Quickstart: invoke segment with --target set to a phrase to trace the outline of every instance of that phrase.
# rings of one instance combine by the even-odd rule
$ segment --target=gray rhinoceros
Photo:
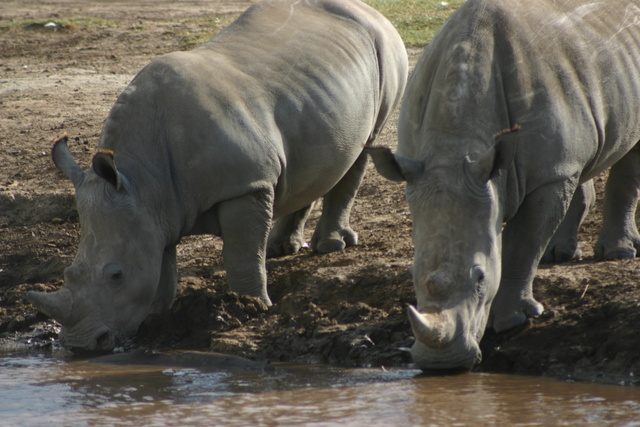
[[[67,348],[109,352],[119,339],[133,333],[149,313],[165,310],[172,304],[177,287],[176,246],[183,235],[209,233],[223,237],[223,257],[230,290],[271,302],[267,292],[265,258],[268,245],[271,254],[294,253],[302,244],[302,231],[311,203],[323,196],[323,211],[312,239],[312,248],[323,254],[356,244],[357,236],[349,225],[349,213],[366,165],[365,145],[372,142],[401,98],[408,75],[407,54],[399,34],[381,14],[358,0],[268,0],[252,5],[235,22],[197,50],[167,54],[148,64],[120,95],[107,118],[91,168],[85,173],[73,160],[63,137],[53,148],[53,161],[74,183],[81,226],[81,239],[74,263],[64,271],[65,286],[54,294],[28,293],[32,304],[61,323],[60,340]],[[279,218],[270,232],[272,220]]]
[[[596,252],[607,258],[635,257],[640,241],[634,218],[640,180],[640,156],[636,145],[640,135],[640,2],[625,0],[468,0],[452,15],[423,53],[408,84],[399,119],[399,141],[396,156],[383,149],[372,150],[378,170],[388,178],[407,181],[406,196],[413,221],[414,262],[413,275],[418,308],[411,307],[409,315],[416,340],[411,352],[418,368],[470,367],[482,358],[478,344],[488,323],[497,331],[509,329],[542,312],[543,308],[532,296],[532,283],[539,261],[575,196],[577,201],[571,222],[579,221],[579,205],[589,191],[589,180],[610,166],[602,232]]]

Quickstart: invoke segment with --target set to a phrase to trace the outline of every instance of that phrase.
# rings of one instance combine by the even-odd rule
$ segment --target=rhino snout
[[[86,337],[75,336],[71,334],[63,328],[60,334],[60,341],[65,348],[76,354],[101,354],[110,353],[115,348],[117,340],[113,332],[109,329],[104,327],[90,334]]]
[[[474,340],[469,341],[461,339],[455,342],[450,346],[444,349],[435,349],[428,346],[417,340],[411,348],[411,353],[415,367],[425,371],[434,370],[469,370],[476,364],[482,360],[482,354],[477,344]]]
[[[481,352],[475,339],[465,334],[457,334],[455,320],[450,312],[445,310],[437,310],[433,312],[424,313],[409,305],[408,315],[415,338],[415,342],[411,350],[415,366],[423,370],[438,369],[470,369],[481,360]]]

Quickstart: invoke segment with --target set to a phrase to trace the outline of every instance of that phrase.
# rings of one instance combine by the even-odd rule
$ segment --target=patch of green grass
[[[426,46],[453,11],[455,11],[465,0],[450,0],[445,2],[441,0],[370,0],[366,2],[387,17],[397,29],[407,47],[417,48]],[[86,29],[113,27],[117,27],[118,23],[100,18],[88,16],[77,16],[66,18],[55,18],[48,20],[17,21],[6,23],[0,23],[0,31],[5,32],[25,29],[47,31],[75,31]],[[179,35],[179,47],[184,50],[192,49],[204,43],[236,19],[241,13],[225,13],[223,14],[211,14],[192,18],[186,21],[190,30]],[[145,27],[141,25],[128,28],[132,31],[144,31]],[[46,25],[54,22],[55,27]]]
[[[426,46],[449,16],[460,6],[464,3],[464,0],[451,0],[447,1],[437,0],[372,0],[367,3],[380,12],[391,21],[398,31],[407,47],[422,47]]]
[[[407,47],[425,47],[445,21],[466,0],[452,0],[446,1],[438,0],[364,0],[371,6],[380,12],[391,21],[400,34]],[[188,23],[197,25],[198,30],[183,34],[180,40],[180,48],[187,50],[199,46],[208,40],[236,19],[241,13],[229,13],[208,15],[191,19]]]
[[[186,50],[192,49],[201,45],[210,39],[223,29],[233,22],[241,13],[225,13],[223,14],[212,14],[190,19],[185,22],[191,26],[195,25],[196,29],[185,33],[180,36],[179,45],[181,49]]]

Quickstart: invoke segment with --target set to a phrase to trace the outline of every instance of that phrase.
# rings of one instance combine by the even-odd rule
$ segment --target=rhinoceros
[[[60,342],[72,350],[108,352],[124,337],[132,335],[149,313],[162,312],[171,306],[177,287],[176,246],[183,235],[205,233],[221,236],[228,285],[232,291],[261,298],[267,305],[271,304],[266,285],[266,247],[272,255],[295,252],[303,243],[302,232],[310,205],[322,196],[323,210],[312,239],[312,249],[322,254],[357,244],[357,236],[349,224],[349,213],[367,163],[363,148],[374,141],[393,109],[399,104],[408,76],[408,56],[399,34],[384,16],[358,0],[268,0],[251,5],[238,19],[203,46],[191,51],[170,53],[155,60],[141,70],[115,102],[105,122],[91,168],[85,173],[72,157],[64,137],[53,147],[53,160],[74,184],[81,227],[81,238],[75,261],[64,271],[65,287],[53,293],[28,293],[28,297],[35,306],[61,323]]]
[[[625,0],[468,0],[450,17],[424,51],[412,73],[400,111],[397,153],[381,147],[371,150],[378,171],[389,179],[406,181],[406,197],[413,222],[414,261],[412,270],[417,306],[408,308],[415,341],[411,351],[416,366],[424,369],[469,368],[482,359],[479,343],[487,326],[502,332],[542,313],[543,307],[532,295],[532,283],[538,262],[576,195],[566,228],[577,222],[590,192],[588,181],[611,166],[606,189],[603,227],[595,250],[600,256],[613,259],[636,256],[640,241],[634,218],[640,181],[640,157],[637,145],[640,135],[640,2]]]

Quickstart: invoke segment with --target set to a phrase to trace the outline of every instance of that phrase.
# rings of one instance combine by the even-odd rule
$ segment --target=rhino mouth
[[[72,333],[63,327],[59,337],[61,344],[67,349],[78,355],[87,355],[106,354],[112,352],[116,345],[117,341],[115,334],[106,326],[96,330],[92,333],[82,336]]]
[[[481,362],[482,358],[482,354],[479,347],[475,341],[470,342],[467,340],[462,339],[445,348],[441,349],[434,349],[417,340],[415,342],[411,349],[411,354],[416,367],[426,372],[431,371],[455,372],[472,370],[473,366]]]
[[[459,369],[468,370],[481,361],[481,353],[477,340],[470,335],[459,331],[454,314],[449,311],[433,309],[421,311],[412,306],[408,306],[408,312],[410,323],[416,340],[411,350],[415,366],[423,370],[444,370]]]

